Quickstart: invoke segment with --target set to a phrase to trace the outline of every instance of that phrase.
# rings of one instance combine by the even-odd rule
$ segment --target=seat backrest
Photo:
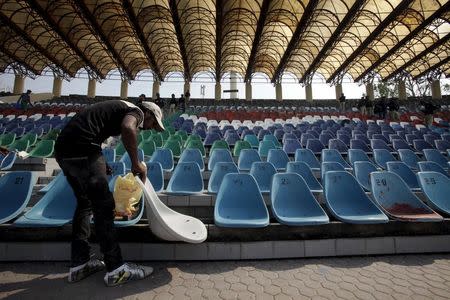
[[[301,162],[297,161],[295,162],[289,162],[286,169],[286,173],[295,173],[299,175],[304,179],[308,186],[310,190],[319,191],[323,189],[322,185],[320,184],[312,172],[309,166],[304,162]]]
[[[241,170],[245,170],[249,171],[253,162],[261,161],[261,158],[258,152],[254,149],[242,149],[239,156],[238,161],[238,169]]]
[[[221,138],[220,134],[216,132],[211,132],[213,133],[207,133],[207,134],[203,143],[205,146],[209,146],[213,144],[215,140],[220,140]]]
[[[362,140],[364,142],[368,145],[370,144],[370,140],[368,139],[366,135],[360,134],[356,134],[354,138],[354,139],[358,140]]]
[[[267,162],[269,162],[273,164],[277,170],[285,170],[288,162],[290,161],[288,156],[284,150],[280,149],[270,149],[268,153],[267,160]]]
[[[267,157],[268,153],[270,149],[276,149],[276,145],[272,142],[274,141],[268,141],[262,140],[264,141],[260,141],[259,145],[258,152],[261,157]]]
[[[445,140],[435,140],[434,142],[437,150],[444,152],[450,149],[450,142]]]
[[[253,176],[258,184],[258,186],[261,192],[265,193],[270,192],[272,178],[274,174],[278,173],[277,172],[274,166],[269,162],[254,162],[252,165],[249,173]]]
[[[422,172],[422,171],[417,174],[422,190],[430,202],[432,208],[436,209],[448,215],[450,214],[450,201],[448,201],[448,197],[450,193],[450,178],[440,173],[431,171],[427,172]]]
[[[224,140],[215,140],[210,150],[210,154],[213,150],[218,149],[227,149],[229,151],[230,149],[229,144]]]
[[[409,167],[412,169],[418,169],[418,163],[420,160],[419,158],[412,150],[408,149],[399,149],[398,152],[400,159],[403,162]]]
[[[302,162],[306,163],[309,167],[311,169],[320,169],[320,164],[318,160],[312,151],[308,149],[297,149],[295,153],[295,161],[298,162]]]
[[[245,135],[244,140],[244,141],[248,142],[251,146],[252,147],[257,148],[259,145],[259,141],[257,136],[253,134],[252,134]]]
[[[116,156],[116,150],[113,148],[104,148],[102,151],[104,158],[107,163],[114,162],[115,162]]]
[[[131,160],[128,153],[127,151],[122,157],[119,161],[124,163],[127,170],[130,170],[132,165]],[[144,161],[144,154],[143,150],[138,148],[138,158],[140,162]]]
[[[201,172],[199,167],[196,162],[181,162],[183,163],[178,163],[169,181],[167,188],[167,192],[175,194],[188,194],[199,193],[203,191],[204,184]]]
[[[172,153],[173,157],[179,157],[181,154],[181,147],[179,141],[173,140],[167,140],[164,145],[163,148],[170,149]]]
[[[297,149],[301,149],[302,148],[300,142],[299,143],[298,139],[288,139],[290,138],[283,140],[283,150],[288,154],[293,154],[295,153]]]
[[[155,142],[152,140],[144,140],[139,144],[139,148],[143,150],[144,154],[144,155],[151,156],[154,152],[156,148]]]
[[[369,161],[356,161],[354,164],[354,168],[355,176],[358,182],[365,190],[370,191],[371,191],[371,187],[370,176],[371,173],[377,171],[377,170],[376,166]]]
[[[323,149],[322,152],[321,157],[321,161],[324,162],[337,162],[344,166],[344,168],[351,168],[351,166],[344,160],[342,156],[337,150],[333,149]]]
[[[322,162],[321,167],[321,174],[322,186],[325,186],[325,174],[330,171],[345,171],[345,168],[340,163],[336,162]]]
[[[353,166],[354,168],[354,163],[357,161],[366,161],[370,162],[370,160],[366,152],[360,149],[349,149],[348,154],[348,159],[352,167]]]
[[[203,158],[204,156],[205,158],[206,152],[204,146],[201,141],[196,140],[192,140],[187,144],[186,149],[198,149],[201,153]]]
[[[311,138],[307,140],[306,145],[306,149],[308,149],[315,153],[320,153],[325,147],[320,141],[319,139]]]
[[[386,142],[384,140],[378,139],[371,139],[370,142],[371,147],[373,150],[378,149],[385,149],[391,152],[392,150],[392,148],[388,146]]]
[[[387,162],[387,170],[394,173],[398,174],[405,182],[411,189],[418,189],[419,185],[416,176],[412,171],[405,163],[398,161],[390,161],[392,162]]]
[[[146,163],[147,167],[147,177],[150,181],[155,191],[158,192],[162,191],[164,187],[164,181],[163,170],[161,164],[158,162],[148,162]]]
[[[444,168],[448,168],[448,161],[442,153],[440,153],[440,151],[436,149],[424,149],[423,152],[426,159],[426,160],[435,162],[436,163],[442,167]]]
[[[194,162],[197,163],[201,171],[203,171],[205,167],[203,158],[201,153],[199,149],[195,148],[191,148],[190,150],[189,148],[184,150],[183,151],[179,159],[178,163],[190,162]]]
[[[315,136],[309,133],[303,133],[301,137],[301,143],[302,147],[306,147],[307,145],[308,140],[311,139],[315,139]]]
[[[418,162],[418,167],[421,172],[437,172],[442,174],[448,177],[450,177],[450,175],[446,170],[436,163],[432,161],[421,161],[423,162]]]
[[[159,162],[164,170],[168,171],[172,171],[174,166],[173,154],[172,153],[171,149],[163,148],[157,148],[153,154],[150,160],[150,162]]]
[[[433,146],[424,140],[422,139],[414,139],[413,141],[413,145],[416,150],[420,152],[423,152],[424,149],[433,149]]]
[[[108,165],[111,169],[111,175],[109,175],[109,179],[110,179],[115,176],[120,175],[125,175],[126,171],[126,167],[124,162],[119,161],[117,162],[108,162]]]
[[[338,139],[330,139],[329,141],[328,148],[330,149],[334,149],[340,152],[341,153],[346,153],[348,152],[348,148],[347,146],[342,140]]]
[[[233,150],[233,154],[235,157],[239,157],[240,154],[243,149],[252,149],[252,148],[251,144],[247,141],[243,140],[245,141],[237,141],[235,145],[234,146]],[[258,144],[259,146],[259,141]]]
[[[31,197],[33,186],[35,185],[37,178],[29,171],[15,171],[4,174],[0,179],[0,193],[3,199],[0,203],[0,225],[11,220],[18,216],[26,207]]]
[[[384,149],[374,149],[373,154],[374,160],[378,166],[379,166],[384,169],[387,169],[387,162],[392,161],[397,161],[393,155],[388,150]]]
[[[216,198],[214,213],[215,224],[218,226],[233,227],[263,227],[269,225],[269,215],[264,201],[254,177],[249,174],[242,174],[230,173],[225,175]]]
[[[226,174],[231,173],[239,173],[239,171],[237,167],[234,163],[235,162],[217,162],[212,170],[212,172],[208,182],[208,192],[211,193],[217,193],[219,190],[221,184]]]
[[[229,150],[225,149],[216,148],[215,150],[214,148],[210,154],[208,161],[208,168],[209,170],[213,170],[215,165],[219,162],[233,162],[233,159]]]
[[[392,140],[392,145],[394,149],[394,150],[399,151],[397,150],[404,149],[411,150],[411,148],[407,142],[402,139],[396,139]]]
[[[355,139],[351,139],[350,142],[350,149],[354,149],[361,150],[365,152],[371,152],[371,150],[363,140]]]

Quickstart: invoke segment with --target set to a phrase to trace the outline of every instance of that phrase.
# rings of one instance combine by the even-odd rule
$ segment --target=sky
[[[215,82],[211,79],[205,76],[199,76],[192,81],[190,90],[192,98],[214,98]],[[265,77],[261,76],[255,78],[252,82],[252,91],[253,99],[275,99],[275,87]],[[303,87],[293,79],[285,76],[282,81],[282,89],[283,99],[305,99],[305,88]],[[53,80],[53,76],[39,76],[35,79],[25,78],[25,90],[29,89],[36,93],[52,92]],[[132,97],[137,96],[143,93],[151,98],[153,82],[151,76],[142,76],[140,80],[132,81],[128,88],[128,96]],[[335,99],[335,87],[325,83],[320,77],[313,78],[313,99]],[[62,86],[62,95],[77,94],[87,94],[88,78],[74,78],[69,81],[64,80]],[[173,92],[178,98],[183,92],[183,88],[184,82],[179,78],[169,78],[160,85],[160,95],[164,98],[169,98]],[[113,78],[97,82],[96,89],[96,95],[109,96],[119,96],[121,81]],[[343,87],[343,91],[348,99],[360,98],[365,91],[365,87],[356,83],[351,82],[351,78],[344,78]],[[12,91],[14,80],[14,75],[8,73],[0,74],[0,91]],[[245,99],[245,84],[240,80],[237,85],[239,91],[238,96],[241,99]],[[229,80],[225,79],[222,83],[222,91],[230,88]],[[222,99],[229,99],[230,93],[222,93]],[[205,95],[201,95],[201,86],[205,85]],[[449,79],[443,79],[440,84],[450,83]]]

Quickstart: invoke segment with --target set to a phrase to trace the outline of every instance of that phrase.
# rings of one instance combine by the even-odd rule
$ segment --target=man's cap
[[[164,126],[162,121],[163,115],[159,106],[152,102],[147,101],[143,101],[141,104],[144,108],[152,112],[154,115],[158,123],[158,124],[162,130],[165,130]]]
[[[147,96],[144,94],[140,94],[139,97],[141,97],[145,98]]]

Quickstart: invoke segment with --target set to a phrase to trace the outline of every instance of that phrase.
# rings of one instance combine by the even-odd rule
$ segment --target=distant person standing
[[[346,98],[344,94],[345,93],[342,93],[339,99],[340,110],[341,112],[345,112],[345,106]]]
[[[190,98],[191,96],[189,91],[186,91],[185,96],[185,100],[186,104],[188,104],[190,100]]]
[[[360,100],[359,100],[357,105],[359,110],[360,110],[361,115],[366,115],[366,101],[364,93],[363,95]]]
[[[27,110],[28,106],[33,106],[31,102],[31,95],[32,91],[31,90],[27,90],[26,93],[21,94],[21,95],[17,101],[17,107],[23,110]]]
[[[424,121],[426,126],[428,127],[432,125],[433,121],[433,115],[439,107],[439,106],[432,103],[431,101],[421,100],[419,104],[423,106],[422,113],[424,113]]]
[[[161,109],[164,105],[164,100],[161,98],[159,93],[156,93],[156,100],[155,98],[154,103],[160,107]]]
[[[373,105],[373,101],[369,99],[369,98],[366,94],[365,99],[366,112],[368,116],[373,116],[374,112]]]
[[[141,94],[141,96],[140,94],[137,100],[137,104],[142,104],[142,102],[146,101],[146,97],[145,94]]]
[[[181,96],[178,101],[178,106],[180,110],[184,113],[186,108],[186,99],[182,93]]]
[[[178,104],[176,98],[175,99],[175,94],[173,94],[171,95],[170,104],[170,112],[171,114],[175,112],[177,105]]]
[[[388,103],[387,106],[389,110],[389,113],[391,121],[397,121],[399,118],[398,114],[399,108],[398,98],[391,98]]]

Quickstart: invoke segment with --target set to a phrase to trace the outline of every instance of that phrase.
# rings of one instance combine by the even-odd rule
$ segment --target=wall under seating
[[[53,94],[51,93],[32,93],[31,96],[31,102],[36,102],[46,100],[53,98]],[[12,96],[8,96],[0,97],[0,104],[1,102],[6,103],[16,103],[19,97],[19,95],[14,95]]]

